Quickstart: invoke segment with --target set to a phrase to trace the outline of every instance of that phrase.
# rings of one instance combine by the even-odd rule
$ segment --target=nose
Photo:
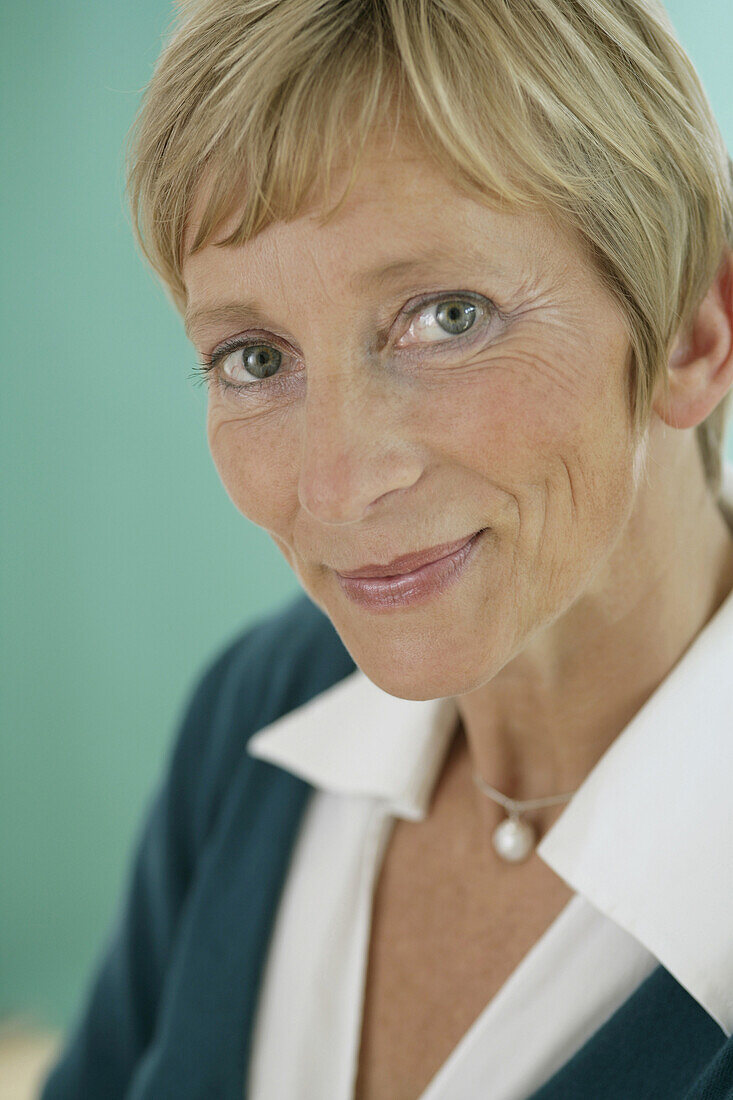
[[[418,446],[405,436],[404,397],[362,362],[353,369],[343,359],[330,367],[310,372],[304,404],[303,431],[299,477],[299,499],[301,506],[322,524],[347,524],[362,521],[387,495],[410,489],[420,477],[423,467]]]

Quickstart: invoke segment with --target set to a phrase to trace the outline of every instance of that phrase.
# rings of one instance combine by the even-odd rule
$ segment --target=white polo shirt
[[[610,745],[537,845],[536,854],[574,890],[571,899],[473,1022],[418,1100],[475,1100],[491,1081],[491,1100],[523,1100],[563,1066],[660,962],[730,1037],[733,1025],[733,600],[732,592],[646,703]],[[247,751],[304,778],[316,788],[305,809],[275,919],[255,1020],[247,1083],[249,1100],[352,1100],[357,1070],[374,890],[394,819],[424,820],[458,717],[454,699],[402,700],[383,691],[358,670],[251,736]],[[724,468],[723,498],[733,510],[733,462]]]

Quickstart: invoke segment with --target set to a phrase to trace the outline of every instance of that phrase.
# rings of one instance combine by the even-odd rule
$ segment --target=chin
[[[382,690],[389,694],[402,699],[421,701],[462,695],[471,692],[492,678],[492,671],[488,675],[484,672],[462,677],[452,671],[440,670],[431,675],[423,669],[416,671],[414,676],[406,675],[403,669],[396,675],[393,669],[389,669],[383,666],[371,666],[362,663],[359,666],[366,676]]]
[[[364,639],[365,631],[347,626],[342,630],[334,623],[344,644],[360,670],[382,690],[396,697],[411,700],[427,700],[454,696],[470,692],[494,677],[504,662],[498,654],[482,651],[463,634],[463,646],[437,631],[419,628],[404,632],[392,645],[373,628],[369,638]]]

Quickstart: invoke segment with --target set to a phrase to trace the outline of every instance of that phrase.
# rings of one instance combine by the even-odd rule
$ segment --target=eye
[[[193,372],[222,390],[237,391],[250,397],[284,391],[297,381],[300,370],[281,370],[286,355],[275,345],[256,338],[258,334],[251,333],[224,341],[210,354],[204,354]],[[441,297],[424,298],[405,309],[402,314],[410,323],[395,347],[409,349],[414,345],[419,347],[428,344],[451,344],[470,330],[476,328],[468,343],[480,338],[488,321],[501,312],[493,302],[479,295],[445,294]],[[477,324],[479,317],[484,323]]]
[[[414,344],[450,342],[450,338],[462,335],[474,326],[480,311],[490,314],[492,310],[491,303],[482,304],[462,297],[445,297],[427,302],[423,301],[407,313],[412,318],[409,325],[397,346],[410,346]],[[408,337],[407,344],[403,342]]]
[[[291,371],[285,374],[280,370],[284,354],[275,346],[265,342],[259,342],[250,337],[238,337],[224,342],[209,355],[202,355],[200,366],[193,369],[223,389],[248,390],[252,392],[263,387],[284,386]]]
[[[238,349],[225,352],[217,357],[217,362],[223,363],[228,360],[232,361],[225,373],[235,381],[242,382],[250,381],[262,381],[273,375],[279,370],[283,357],[281,352],[272,345],[262,343],[258,344],[241,345]],[[238,378],[232,372],[238,370],[245,372],[245,377]]]

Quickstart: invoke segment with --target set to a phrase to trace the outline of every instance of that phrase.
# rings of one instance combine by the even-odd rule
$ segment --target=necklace
[[[537,841],[536,832],[531,824],[521,819],[519,815],[527,810],[558,803],[570,799],[575,792],[566,794],[522,801],[507,797],[485,782],[475,770],[472,777],[479,788],[487,795],[500,803],[507,810],[508,815],[495,829],[492,836],[492,843],[498,855],[506,861],[514,863],[522,861],[534,850]]]

